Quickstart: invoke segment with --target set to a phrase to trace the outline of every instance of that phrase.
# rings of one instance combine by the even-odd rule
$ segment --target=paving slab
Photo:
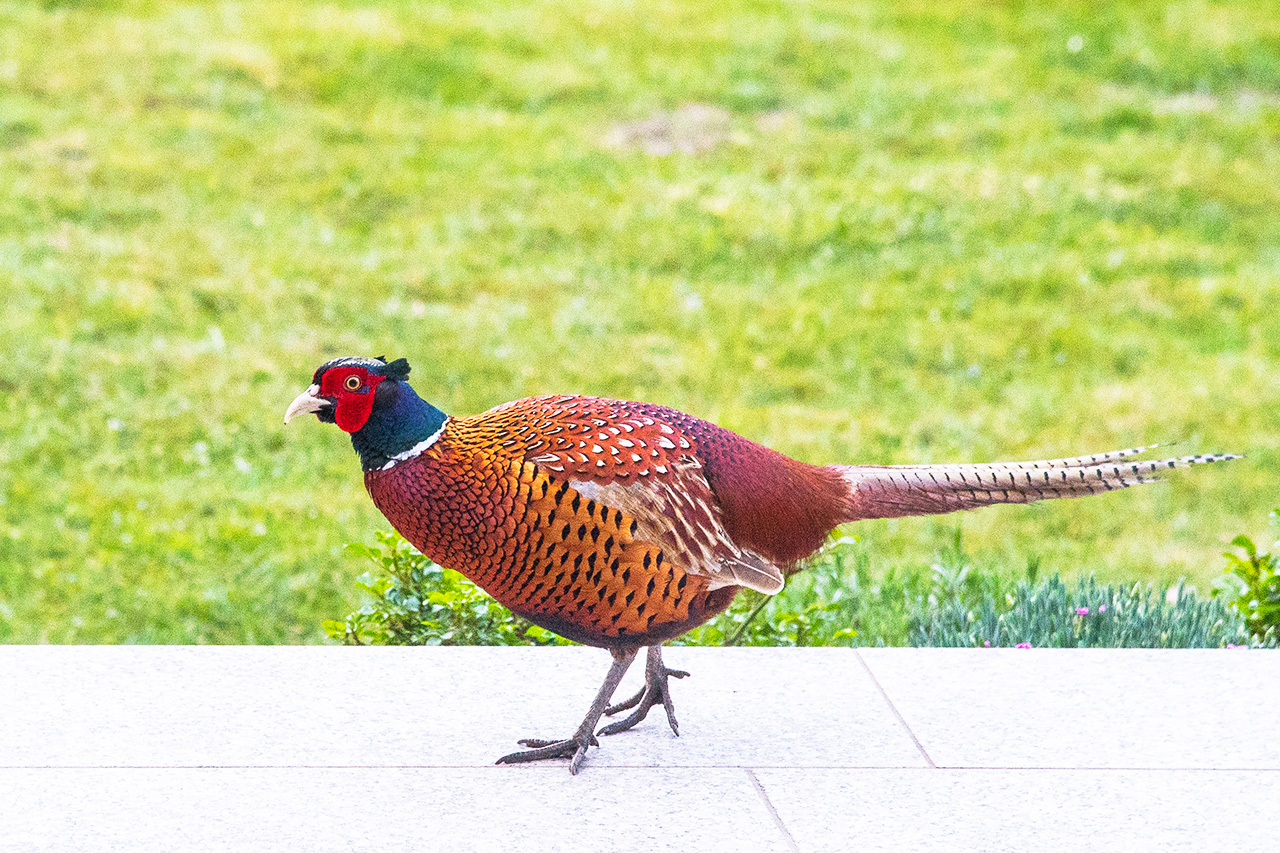
[[[1250,851],[1275,849],[1280,766],[1271,710],[1280,706],[1280,653],[1255,651],[832,649],[670,649],[667,662],[694,675],[673,684],[684,737],[673,737],[659,712],[634,731],[604,740],[578,777],[561,763],[496,768],[491,762],[521,736],[566,734],[576,726],[608,665],[605,653],[581,648],[108,647],[0,646],[0,851],[195,850],[688,850],[711,851],[1172,849]],[[642,674],[637,667],[619,695],[638,688]]]
[[[587,648],[113,647],[8,646],[0,654],[0,766],[132,766],[179,767],[342,766],[487,767],[524,737],[565,737],[577,727],[610,663],[606,653]],[[730,767],[751,766],[925,766],[924,759],[852,649],[733,649],[673,648],[666,655],[669,665],[694,673],[672,685],[683,737],[670,733],[660,708],[635,730],[602,740],[602,748],[591,752],[590,766]],[[644,668],[638,664],[617,694],[624,697],[640,687]]]
[[[1011,851],[1193,851],[1197,853],[1271,853],[1277,849],[1278,819],[1274,806],[1280,796],[1280,771],[1096,770],[818,770],[763,769],[756,774],[800,851],[945,851],[949,853]]]
[[[893,649],[861,649],[861,656],[932,761],[940,767],[1157,768],[1273,769],[1280,767],[1280,740],[1272,736],[1270,717],[1259,710],[1280,707],[1280,652],[1263,650],[1012,649]]]
[[[58,769],[0,770],[0,850],[43,851],[264,851],[422,850],[433,851],[611,851],[643,853],[664,850],[788,853],[793,849],[745,771],[706,769],[696,773],[644,768],[592,768],[592,772],[571,778],[562,765],[533,768],[437,769],[176,768]]]

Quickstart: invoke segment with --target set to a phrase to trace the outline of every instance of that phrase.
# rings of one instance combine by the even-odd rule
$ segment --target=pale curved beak
[[[308,413],[316,412],[331,404],[331,402],[319,396],[319,386],[313,384],[290,404],[284,415],[284,420],[286,424],[295,417]]]

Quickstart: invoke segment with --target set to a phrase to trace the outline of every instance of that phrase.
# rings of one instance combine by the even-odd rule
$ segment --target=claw
[[[590,745],[598,745],[596,738],[592,737],[580,739],[576,737],[559,741],[550,741],[538,739],[522,739],[519,744],[533,748],[508,754],[498,759],[495,764],[507,764],[524,763],[549,759],[571,758],[570,773],[576,775],[584,760]]]

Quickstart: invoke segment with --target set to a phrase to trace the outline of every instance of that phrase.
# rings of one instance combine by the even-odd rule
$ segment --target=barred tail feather
[[[1241,458],[1233,454],[1205,454],[1155,460],[1135,461],[1128,458],[1153,450],[1154,445],[1080,457],[1008,463],[880,466],[834,466],[851,487],[849,521],[943,513],[1004,503],[1028,503],[1045,499],[1085,496],[1157,481],[1171,469]]]

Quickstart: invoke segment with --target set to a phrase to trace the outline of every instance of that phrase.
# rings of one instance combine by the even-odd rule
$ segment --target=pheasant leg
[[[638,650],[622,651],[612,650],[613,662],[605,680],[580,726],[570,738],[563,740],[522,739],[517,743],[530,749],[509,754],[497,759],[496,764],[522,763],[542,760],[563,758],[570,759],[570,772],[576,775],[586,757],[589,746],[598,744],[594,730],[605,710],[612,695],[636,656]]]
[[[683,678],[689,676],[689,672],[665,668],[661,655],[661,644],[648,647],[646,666],[646,680],[644,688],[631,698],[606,708],[604,714],[610,716],[631,708],[636,708],[628,717],[605,726],[597,733],[601,735],[612,735],[632,728],[646,717],[650,708],[661,703],[666,713],[668,722],[673,732],[678,736],[679,732],[669,688],[668,678]]]

